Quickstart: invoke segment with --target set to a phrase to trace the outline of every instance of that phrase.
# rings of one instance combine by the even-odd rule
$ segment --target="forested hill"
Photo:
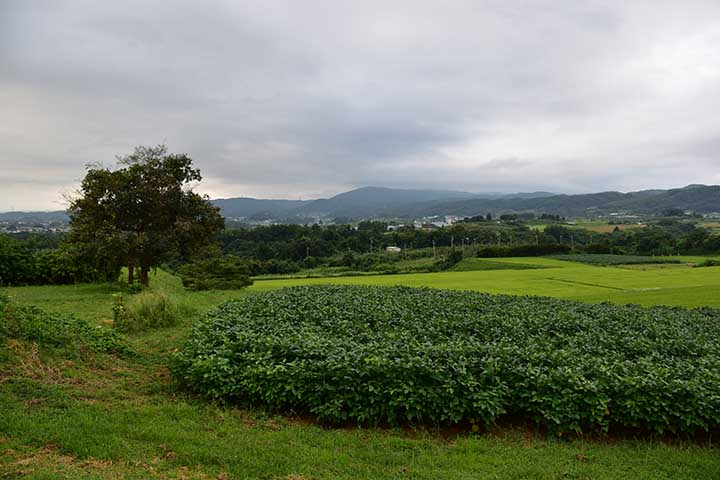
[[[311,218],[346,219],[401,218],[416,218],[434,215],[452,215],[471,216],[490,213],[496,214],[527,212],[557,214],[569,217],[589,217],[614,213],[637,214],[660,214],[669,209],[690,210],[699,213],[720,212],[720,186],[692,185],[683,188],[664,190],[647,190],[627,193],[611,192],[571,195],[542,192],[510,194],[476,194],[458,191],[408,190],[377,187],[366,187],[342,193],[328,199],[310,200],[271,200],[248,198],[218,199],[213,201],[225,217],[284,222],[302,221]],[[0,222],[19,221],[52,222],[67,218],[63,212],[0,213]]]
[[[239,198],[219,199],[213,200],[214,204],[221,209],[222,214],[226,217],[260,217],[264,216],[273,217],[288,212],[293,212],[309,202],[305,201],[259,199],[244,197]]]
[[[530,199],[554,195],[547,192],[540,192],[509,194],[495,193],[476,194],[460,191],[405,189],[397,189],[381,187],[363,187],[323,199],[304,201],[262,200],[247,198],[235,198],[215,200],[215,204],[221,207],[223,214],[227,217],[244,217],[257,220],[269,218],[284,219],[318,217],[354,219],[366,218],[410,217],[431,207],[448,202],[467,201],[477,199]]]
[[[38,211],[20,212],[16,211],[12,212],[0,212],[0,223],[7,222],[30,224],[63,224],[68,221],[68,217],[64,211],[58,210],[60,211]]]
[[[455,215],[470,216],[489,213],[494,214],[528,212],[547,213],[573,217],[604,215],[617,212],[631,214],[659,214],[669,209],[691,210],[699,213],[720,212],[720,186],[691,185],[683,188],[664,190],[647,190],[627,193],[609,192],[576,195],[554,194],[543,192],[512,194],[475,194],[453,191],[405,190],[374,187],[367,187],[340,194],[328,199],[300,202],[292,207],[285,203],[277,209],[272,200],[254,200],[260,208],[255,213],[243,215],[249,217],[260,214],[270,217],[279,217],[378,218],[415,218],[433,215]],[[226,216],[232,216],[232,206],[249,207],[249,199],[225,199],[221,205]]]
[[[720,212],[720,186],[691,185],[683,188],[664,190],[649,190],[627,193],[613,192],[573,195],[555,195],[546,197],[529,199],[517,198],[488,200],[484,199],[473,199],[462,201],[440,203],[423,207],[424,213],[428,215],[452,214],[457,215],[476,215],[483,212],[502,213],[532,212],[556,214],[571,217],[578,217],[602,215],[613,213],[640,214],[660,214],[669,209],[689,210],[700,213]]]

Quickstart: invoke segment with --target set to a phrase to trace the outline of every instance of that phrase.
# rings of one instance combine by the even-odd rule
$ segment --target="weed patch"
[[[126,333],[134,333],[153,329],[164,328],[177,325],[181,317],[187,313],[181,310],[166,294],[149,291],[145,291],[131,297],[126,301],[121,294],[114,294],[115,303],[113,307],[113,325],[116,330]]]
[[[93,326],[87,322],[69,315],[50,313],[34,306],[20,305],[3,299],[0,304],[0,345],[7,349],[9,341],[23,341],[35,343],[40,348],[59,350],[71,355],[77,355],[88,351],[100,353],[131,354],[132,350],[118,334],[109,329]],[[7,351],[4,355],[7,359]]]

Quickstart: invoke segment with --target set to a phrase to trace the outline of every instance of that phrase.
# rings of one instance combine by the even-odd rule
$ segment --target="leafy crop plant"
[[[173,373],[187,386],[212,398],[263,403],[273,408],[306,412],[328,422],[417,423],[451,424],[473,418],[488,424],[505,415],[528,417],[556,432],[621,427],[656,431],[691,432],[720,427],[720,310],[587,304],[541,297],[526,297],[406,287],[310,286],[271,291],[224,304],[199,321],[183,350],[174,357]]]

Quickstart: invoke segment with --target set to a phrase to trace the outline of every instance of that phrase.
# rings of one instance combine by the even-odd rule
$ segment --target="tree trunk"
[[[144,262],[141,262],[140,282],[144,287],[148,287],[149,285],[149,269],[150,269],[148,264]]]
[[[133,284],[135,280],[134,271],[135,266],[133,261],[130,261],[128,267],[128,284]]]

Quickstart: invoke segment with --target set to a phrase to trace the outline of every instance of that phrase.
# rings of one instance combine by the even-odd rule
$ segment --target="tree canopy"
[[[213,236],[224,228],[224,221],[217,208],[213,206],[207,196],[202,196],[192,191],[192,183],[201,181],[200,171],[192,167],[192,160],[187,154],[170,154],[164,145],[153,147],[138,146],[132,154],[118,158],[120,164],[113,169],[90,165],[82,182],[78,197],[72,200],[68,211],[71,221],[71,242],[80,245],[85,253],[98,264],[128,266],[128,283],[134,283],[134,269],[139,267],[141,284],[148,285],[148,271],[160,263],[178,256],[188,256],[194,251],[208,244]]]

